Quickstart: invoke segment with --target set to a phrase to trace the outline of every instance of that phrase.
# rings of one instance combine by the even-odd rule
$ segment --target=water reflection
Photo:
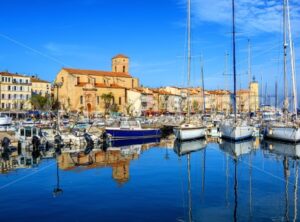
[[[285,157],[289,157],[293,159],[299,159],[300,157],[300,143],[298,144],[279,142],[281,141],[264,140],[262,144],[262,148],[269,151],[269,152],[274,154],[278,156]]]
[[[285,203],[285,215],[284,217],[286,221],[289,221],[290,216],[289,215],[289,208],[290,210],[289,201],[289,189],[291,172],[290,169],[291,168],[290,163],[293,165],[294,171],[294,182],[293,186],[294,192],[293,190],[294,196],[294,212],[293,221],[297,221],[297,204],[298,182],[298,160],[300,157],[300,144],[286,143],[278,141],[269,140],[265,140],[262,144],[262,148],[266,150],[277,158],[282,158],[283,169],[283,173],[285,182],[285,197],[284,195]]]
[[[181,156],[195,152],[205,148],[207,145],[207,143],[205,139],[199,139],[201,140],[184,141],[180,141],[176,140],[174,143],[174,152],[179,156]]]
[[[234,142],[226,140],[222,140],[220,143],[220,148],[226,153],[231,156],[235,159],[245,154],[249,154],[254,147],[253,140],[248,140],[244,141]]]
[[[248,154],[250,154],[254,147],[254,143],[252,139],[248,140],[245,140],[237,142],[230,141],[226,140],[222,140],[220,143],[220,149],[224,151],[226,154],[226,203],[227,207],[229,206],[228,195],[228,190],[229,186],[228,179],[229,174],[228,163],[228,156],[231,156],[233,158],[234,168],[234,202],[233,217],[233,221],[237,221],[238,219],[238,166],[240,159],[243,155],[247,155],[252,156]],[[249,195],[250,193],[249,202],[249,211],[250,217],[251,219],[252,209],[251,211],[252,205],[252,193],[251,188],[252,190],[251,169],[251,158],[249,158],[250,162],[249,163],[250,168],[249,175]]]
[[[56,166],[56,186],[53,191],[53,196],[56,197],[63,193],[63,190],[60,186],[60,180],[59,169],[59,165],[57,161]]]
[[[51,163],[53,170],[49,170],[47,177],[52,179],[52,184],[47,189],[47,194],[52,193],[54,197],[61,195],[57,202],[61,202],[63,208],[65,201],[71,201],[69,196],[70,190],[80,195],[84,192],[84,197],[92,199],[97,196],[99,203],[93,205],[95,212],[105,213],[105,209],[96,208],[107,204],[114,209],[121,209],[124,200],[132,207],[140,206],[141,214],[146,215],[155,221],[160,215],[153,217],[148,213],[157,211],[163,217],[168,211],[169,215],[161,221],[173,221],[178,218],[190,221],[252,221],[257,221],[269,219],[280,221],[298,220],[298,174],[299,144],[286,144],[273,141],[264,141],[261,145],[262,151],[258,150],[258,141],[248,140],[235,143],[227,140],[217,141],[199,140],[183,142],[170,140],[166,141],[153,140],[133,141],[118,141],[103,149],[96,147],[86,152],[86,146],[79,150],[77,149],[61,148],[61,155],[53,148],[42,149],[10,147],[2,149],[0,161],[2,174],[21,168],[25,168],[38,170],[43,160],[52,158]],[[97,174],[89,184],[83,187],[78,183],[69,183],[77,178],[89,180],[92,175],[90,169],[97,169],[104,173],[108,169],[107,173]],[[182,178],[178,178],[177,165],[184,166],[184,173]],[[266,158],[262,154],[267,154],[271,157],[266,162],[266,170],[260,166]],[[134,216],[123,214],[128,217],[117,218],[117,220],[133,220]],[[184,214],[179,210],[184,202]],[[113,186],[109,183],[123,185],[127,186]],[[139,190],[131,189],[135,186],[139,186]],[[160,202],[156,205],[151,203],[156,201]],[[106,215],[103,220],[111,218]],[[182,189],[184,198],[180,196]],[[153,147],[159,148],[146,151]],[[135,195],[139,198],[129,198]],[[17,178],[18,174],[11,174]],[[10,181],[3,182],[0,186]],[[14,192],[19,192],[20,187]],[[80,209],[85,208],[81,204]],[[70,172],[81,172],[76,174]],[[137,164],[132,164],[134,160]],[[101,181],[106,181],[102,185]],[[49,211],[53,211],[50,206]]]
[[[115,141],[111,143],[111,147],[107,147],[104,149],[95,149],[89,152],[88,154],[83,152],[64,152],[58,157],[58,161],[60,169],[65,170],[73,170],[79,167],[81,169],[104,168],[112,168],[112,177],[118,184],[122,184],[127,183],[130,177],[130,173],[129,170],[130,162],[139,158],[140,154],[144,151],[155,145],[159,140],[155,139],[143,140],[145,141],[137,140],[128,140]]]
[[[180,141],[176,140],[174,144],[174,151],[178,156],[179,158],[183,156],[187,156],[187,167],[188,191],[187,189],[188,197],[188,221],[193,221],[192,208],[192,203],[191,182],[191,154],[198,151],[203,150],[205,151],[207,144],[206,140],[202,139],[198,140],[188,141]],[[202,176],[203,174],[202,183],[202,192],[204,192],[204,187],[205,181],[204,176],[205,178],[205,160],[203,162],[203,167]],[[205,152],[203,156],[205,158]]]

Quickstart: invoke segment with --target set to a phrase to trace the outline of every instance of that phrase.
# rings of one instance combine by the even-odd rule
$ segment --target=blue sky
[[[128,55],[131,60],[130,73],[140,79],[141,84],[154,87],[169,85],[182,86],[186,84],[186,4],[185,0],[145,0],[141,1],[133,0],[66,0],[62,1],[54,0],[1,0],[0,31],[0,69],[18,73],[35,74],[51,82],[62,67],[68,67],[90,69],[110,70],[111,59],[115,54],[122,53]],[[247,87],[247,39],[251,38],[252,50],[252,69],[253,75],[267,83],[270,90],[274,88],[274,82],[277,78],[280,88],[282,84],[282,32],[281,1],[268,0],[237,0],[237,56],[239,77],[238,82],[239,87]],[[192,85],[200,85],[200,54],[203,54],[206,87],[212,89],[225,88],[224,63],[224,57],[226,50],[230,55],[228,73],[232,73],[231,68],[231,0],[192,0]],[[300,70],[299,64],[300,44],[300,4],[295,0],[291,0],[291,7],[293,36],[295,42],[297,70]],[[232,87],[232,76],[227,76],[228,87]]]

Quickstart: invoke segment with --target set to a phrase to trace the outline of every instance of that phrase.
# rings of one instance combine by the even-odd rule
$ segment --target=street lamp
[[[59,88],[61,88],[63,84],[62,82],[57,82],[53,84],[53,87],[57,89],[57,96],[56,100],[57,104],[57,118],[56,127],[58,133],[59,131],[59,114],[60,104],[58,100],[59,96]]]

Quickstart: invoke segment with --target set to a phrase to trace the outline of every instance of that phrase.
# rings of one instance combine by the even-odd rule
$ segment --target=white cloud
[[[282,1],[266,0],[236,0],[236,19],[238,32],[241,32],[248,35],[254,35],[264,33],[281,32],[282,22]],[[205,22],[211,22],[222,25],[226,25],[231,26],[232,7],[231,0],[196,0],[192,1],[193,13],[194,17],[199,20]],[[297,0],[291,0],[290,2],[292,25],[293,30],[296,35],[300,34],[300,6]]]

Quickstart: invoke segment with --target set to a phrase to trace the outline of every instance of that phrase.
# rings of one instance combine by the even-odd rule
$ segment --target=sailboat
[[[297,95],[295,69],[295,61],[293,44],[292,40],[290,19],[289,6],[289,0],[283,0],[283,26],[284,36],[283,45],[284,57],[283,61],[284,73],[284,97],[285,97],[283,106],[284,114],[284,121],[275,123],[270,123],[266,128],[265,133],[265,137],[273,139],[281,140],[291,142],[300,142],[300,126],[298,121],[297,123]],[[293,112],[294,118],[290,121],[288,120],[288,116],[287,79],[287,65],[286,63],[287,61],[287,30],[289,35],[289,42],[291,66],[293,97],[294,108]]]
[[[220,125],[220,129],[221,135],[223,138],[232,140],[234,141],[246,139],[252,137],[253,133],[253,127],[248,125],[249,124],[245,121],[240,119],[237,119],[236,100],[236,67],[235,36],[235,4],[234,0],[232,0],[232,20],[233,36],[232,41],[233,39],[233,66],[234,88],[233,103],[234,115],[234,119],[227,119],[223,121]]]
[[[191,61],[191,2],[192,1],[188,0],[187,5],[188,13],[187,11],[188,27],[188,57],[187,72],[188,76],[187,97],[187,117],[185,123],[180,126],[173,129],[173,131],[177,140],[191,140],[205,137],[206,133],[206,127],[202,125],[194,124],[193,125],[190,121],[190,94],[189,90],[190,84]]]

